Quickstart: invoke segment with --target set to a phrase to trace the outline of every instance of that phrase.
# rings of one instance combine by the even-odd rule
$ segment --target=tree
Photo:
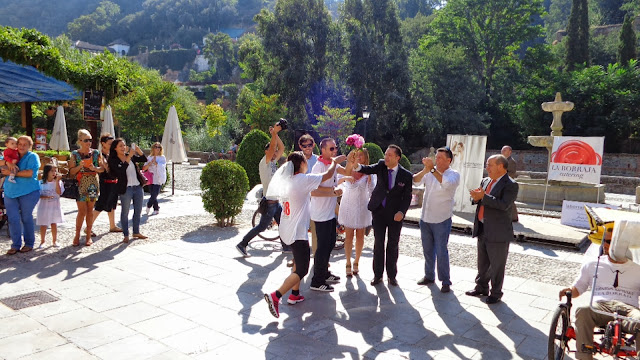
[[[626,66],[631,59],[636,59],[637,55],[636,44],[637,40],[636,35],[633,28],[633,20],[631,16],[625,15],[623,25],[620,33],[618,51],[618,55],[617,59],[619,63]]]
[[[430,45],[425,42],[411,55],[409,63],[412,76],[411,90],[414,106],[416,110],[417,130],[412,143],[418,143],[424,146],[433,146],[438,147],[446,142],[446,134],[487,134],[487,127],[484,122],[488,120],[487,115],[481,111],[481,103],[484,97],[483,90],[476,78],[473,70],[467,66],[468,62],[464,49],[451,45],[436,44]]]
[[[210,104],[206,106],[205,111],[203,118],[205,119],[208,132],[209,136],[213,137],[220,134],[220,128],[226,124],[227,116],[221,106],[217,104]]]
[[[523,42],[535,39],[543,32],[540,25],[531,25],[532,18],[543,13],[542,0],[521,1],[515,0],[490,0],[486,1],[464,0],[450,0],[444,7],[436,13],[436,17],[431,25],[434,35],[431,40],[446,43],[452,43],[467,50],[466,55],[480,82],[485,90],[487,102],[492,95],[495,77],[498,72],[513,65],[517,59],[515,53],[520,47]]]
[[[323,0],[278,0],[273,11],[263,9],[255,18],[258,25],[258,34],[262,37],[265,54],[264,59],[267,64],[262,82],[265,88],[265,94],[280,94],[282,102],[294,113],[300,113],[306,101],[307,94],[312,85],[322,80],[325,76],[327,60],[327,43],[329,36],[331,19]]]
[[[262,94],[259,98],[254,99],[249,111],[244,120],[248,124],[250,125],[252,129],[258,129],[266,133],[269,133],[269,127],[271,126],[286,113],[286,107],[279,102],[279,95],[273,95],[267,96]]]
[[[260,38],[254,34],[247,34],[240,39],[240,43],[238,51],[238,59],[240,68],[243,70],[242,77],[255,80],[261,79],[264,74],[265,69],[264,68],[265,64],[264,57],[264,49]]]
[[[588,5],[587,0],[573,0],[572,6],[567,28],[567,37],[566,41],[567,53],[565,62],[568,70],[571,71],[578,65],[584,64],[585,66],[589,66],[589,30]]]
[[[331,108],[326,103],[323,107],[325,115],[317,115],[317,124],[312,126],[321,136],[330,137],[334,139],[338,144],[343,154],[347,154],[348,147],[345,143],[346,138],[353,133],[353,130],[356,124],[356,116],[352,114],[349,108]]]
[[[344,28],[346,47],[344,73],[342,77],[352,89],[359,113],[365,105],[371,110],[371,116],[367,121],[367,141],[373,141],[385,145],[391,143],[404,144],[403,133],[407,133],[413,114],[410,99],[409,88],[410,80],[407,62],[407,52],[403,45],[398,16],[394,2],[390,0],[346,0],[344,4],[343,15],[341,20]]]
[[[233,44],[229,35],[219,32],[215,34],[209,34],[205,37],[204,42],[203,54],[209,62],[210,66],[216,69],[217,78],[221,80],[227,80],[231,77],[233,70],[237,64],[235,58]]]
[[[88,15],[84,15],[79,17],[72,22],[68,24],[68,32],[70,37],[77,40],[80,39],[91,42],[102,42],[103,38],[103,32],[114,24],[120,12],[120,8],[117,4],[106,0],[101,2],[94,12]]]

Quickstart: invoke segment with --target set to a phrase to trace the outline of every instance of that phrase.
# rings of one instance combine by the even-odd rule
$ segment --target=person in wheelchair
[[[613,232],[613,228],[607,228],[603,237],[603,253],[598,264],[597,258],[584,263],[578,277],[570,288],[562,289],[559,294],[560,301],[567,291],[571,291],[574,298],[586,292],[591,286],[595,271],[598,265],[598,276],[595,289],[593,289],[593,306],[597,309],[611,313],[616,313],[631,318],[640,320],[640,314],[638,298],[640,294],[640,265],[626,259],[622,261],[616,261],[609,254],[609,250]],[[604,315],[595,312],[588,306],[577,308],[575,313],[576,349],[576,359],[594,359],[591,351],[583,345],[591,346],[593,343],[594,327],[605,327],[609,321],[614,320],[613,316]],[[640,324],[625,320],[623,320],[623,331],[634,335],[640,328]],[[640,341],[636,341],[636,349],[639,349]]]

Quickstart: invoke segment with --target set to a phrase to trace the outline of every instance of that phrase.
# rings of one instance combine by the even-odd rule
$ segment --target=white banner
[[[564,200],[562,205],[561,224],[571,226],[587,229],[591,228],[590,227],[587,215],[584,206],[587,205],[593,208],[597,207],[617,210],[620,208],[614,205],[594,203],[577,202]]]
[[[460,184],[456,190],[455,199],[454,211],[468,213],[474,213],[476,206],[471,204],[469,190],[479,187],[483,176],[483,172],[485,164],[485,157],[487,136],[465,135],[448,135],[447,137],[447,144],[451,150],[454,156],[451,168],[459,172],[461,179]]]
[[[604,137],[554,137],[554,140],[548,176],[548,180],[554,180],[596,184],[600,184],[600,179],[604,146]]]

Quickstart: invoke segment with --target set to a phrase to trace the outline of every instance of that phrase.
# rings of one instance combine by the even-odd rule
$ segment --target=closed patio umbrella
[[[51,138],[49,147],[54,150],[61,151],[68,151],[70,148],[67,134],[66,121],[64,114],[64,109],[62,106],[58,106]]]
[[[104,121],[103,121],[101,130],[100,135],[104,133],[108,133],[112,135],[111,136],[115,137],[114,121],[113,119],[112,110],[110,105],[108,105],[105,110],[104,115]],[[98,148],[101,152],[102,151],[101,147],[101,143],[100,143]]]
[[[174,193],[175,187],[174,166],[176,162],[181,163],[187,161],[187,157],[181,133],[179,120],[175,106],[172,106],[168,115],[162,140],[162,146],[164,151],[164,155],[167,161],[172,161],[172,196]]]

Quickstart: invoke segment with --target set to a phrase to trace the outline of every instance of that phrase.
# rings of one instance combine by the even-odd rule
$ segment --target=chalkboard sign
[[[100,114],[102,105],[103,91],[101,90],[92,90],[88,89],[84,91],[83,102],[84,110],[83,112],[85,120],[91,120],[100,121]]]

